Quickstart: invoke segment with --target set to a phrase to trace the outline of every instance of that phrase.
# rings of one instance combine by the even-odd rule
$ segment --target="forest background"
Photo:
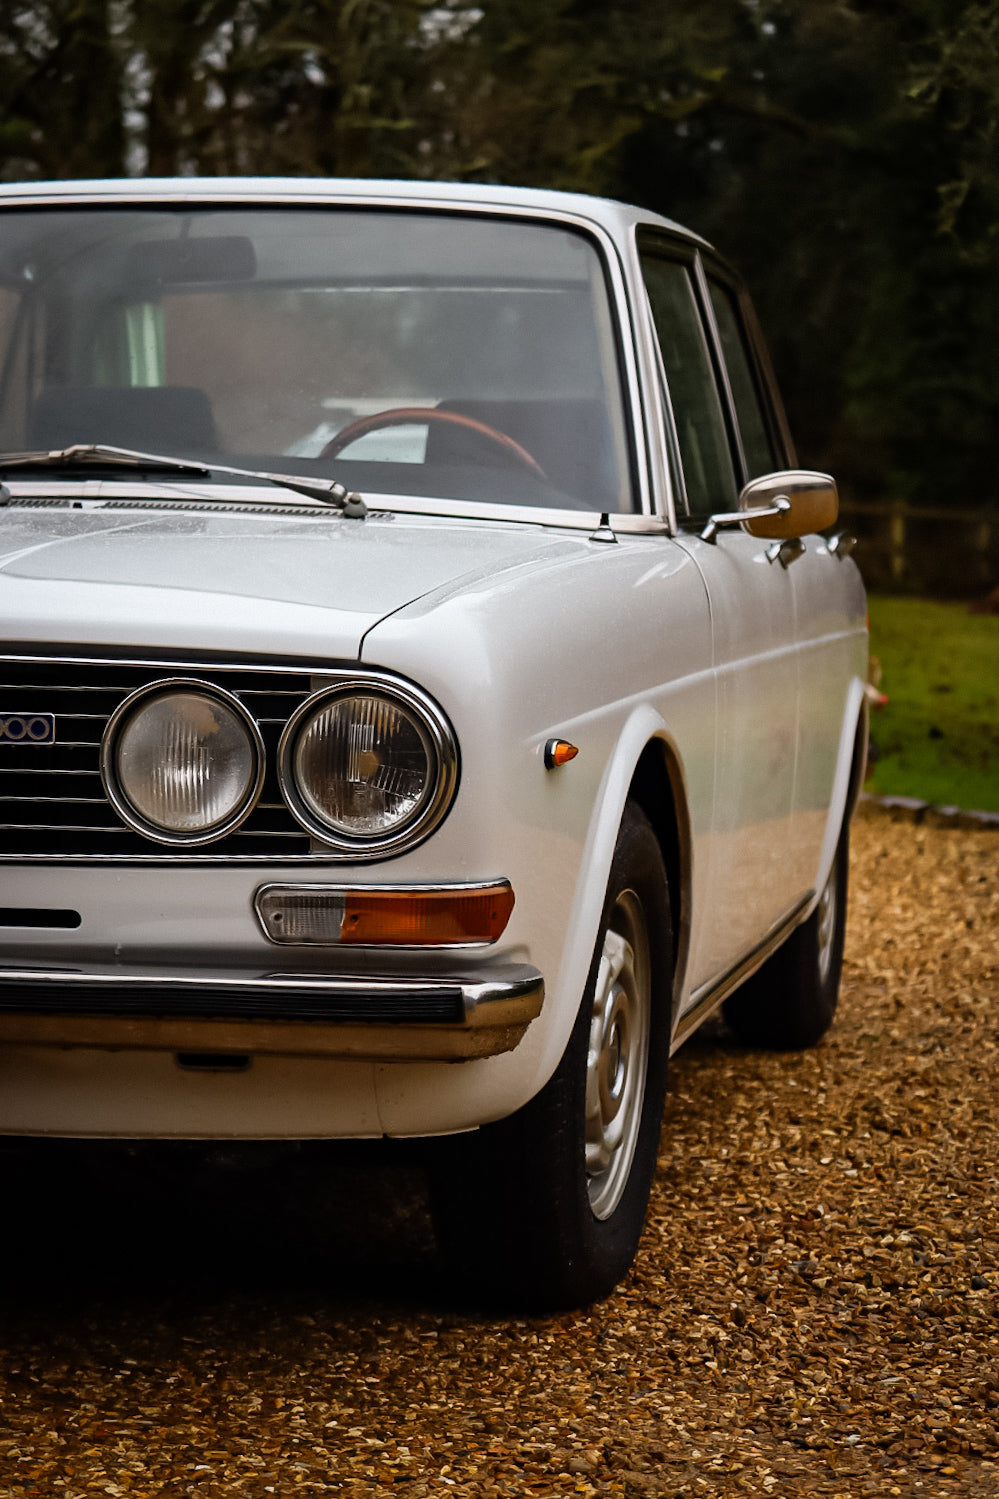
[[[836,472],[846,496],[862,504],[890,499],[919,506],[994,507],[999,453],[999,4],[954,0],[483,0],[480,5],[401,0],[5,0],[0,21],[0,180],[228,173],[415,177],[511,183],[606,193],[658,210],[700,231],[737,263],[750,283],[771,343],[803,463]]]

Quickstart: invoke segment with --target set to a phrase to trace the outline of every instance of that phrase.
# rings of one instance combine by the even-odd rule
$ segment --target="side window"
[[[643,272],[659,343],[672,406],[684,476],[689,513],[697,515],[734,508],[736,481],[729,440],[712,364],[689,271],[682,263],[646,254],[642,258]]]
[[[775,471],[775,461],[773,449],[761,404],[737,310],[731,295],[715,282],[710,282],[710,294],[728,374],[747,467],[747,479]]]

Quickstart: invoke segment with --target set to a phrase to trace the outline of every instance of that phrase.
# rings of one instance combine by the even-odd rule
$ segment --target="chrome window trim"
[[[216,841],[237,829],[248,817],[259,799],[266,773],[266,751],[259,726],[245,707],[235,695],[213,683],[193,677],[159,679],[136,689],[117,707],[105,726],[100,745],[100,770],[102,785],[112,807],[128,826],[145,838],[170,847],[198,847]],[[234,712],[248,730],[256,764],[252,787],[236,811],[219,824],[202,833],[189,835],[157,829],[139,816],[120,787],[114,763],[116,741],[122,725],[140,700],[180,689],[194,689],[208,698],[221,701]]]
[[[712,282],[731,298],[754,382],[761,411],[778,469],[799,467],[788,427],[781,394],[771,365],[768,347],[753,305],[744,285],[732,268],[713,248],[705,246],[698,255],[703,281],[706,308],[723,362],[724,358],[710,294]]]
[[[648,258],[659,258],[685,267],[689,275],[691,292],[707,359],[714,377],[719,409],[733,463],[733,476],[738,486],[742,465],[741,443],[731,413],[733,409],[727,374],[707,293],[702,254],[712,248],[694,236],[677,231],[675,226],[645,220],[636,222],[631,233],[636,273],[643,301],[646,334],[652,353],[658,419],[664,451],[662,479],[664,498],[672,535],[680,534],[683,524],[695,519],[690,509],[670,382],[664,363],[642,262]]]
[[[705,310],[705,285],[701,260],[701,247],[696,240],[663,230],[662,226],[646,222],[634,226],[634,252],[644,305],[646,332],[652,349],[658,389],[659,419],[664,431],[665,462],[664,466],[673,535],[678,534],[682,525],[698,518],[691,510],[669,376],[664,362],[643,263],[646,259],[659,259],[684,268],[688,273],[693,304],[707,361],[713,376],[719,411],[733,465],[733,479],[738,489],[741,470],[741,446],[737,455],[733,443],[735,432],[732,423],[727,371],[719,356],[714,323],[707,324]]]
[[[686,511],[686,495],[672,404],[642,265],[642,238],[650,233],[663,234],[663,226],[640,220],[632,224],[629,237],[629,249],[636,296],[636,316],[633,329],[636,348],[642,352],[645,396],[645,455],[653,489],[653,507],[671,536],[678,533],[681,506]],[[689,256],[692,252],[692,243],[678,235],[675,243]]]
[[[702,257],[699,253],[694,259],[694,279],[702,320],[714,367],[716,381],[725,419],[737,482],[741,490],[750,477],[739,422],[739,417],[714,308],[712,304],[709,283]],[[769,427],[768,415],[763,416]]]
[[[451,806],[458,783],[459,758],[457,741],[448,719],[433,699],[423,690],[388,673],[356,671],[335,674],[335,679],[318,688],[292,713],[283,730],[277,750],[277,776],[286,807],[304,830],[329,850],[330,857],[369,860],[397,854],[417,846],[439,825]],[[299,729],[321,706],[324,700],[345,696],[355,692],[392,698],[415,718],[429,740],[436,764],[432,766],[434,785],[427,803],[396,832],[368,838],[341,836],[310,813],[304,804],[290,763]]]
[[[656,444],[649,456],[661,485],[671,534],[676,535],[679,528],[677,517],[681,506],[684,518],[689,514],[689,509],[673,406],[647,291],[643,288],[647,333],[652,346],[655,365],[654,434],[650,434]]]

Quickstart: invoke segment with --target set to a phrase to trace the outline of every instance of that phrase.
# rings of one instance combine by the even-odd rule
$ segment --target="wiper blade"
[[[180,458],[149,454],[95,444],[77,444],[63,449],[41,450],[0,454],[0,473],[38,467],[71,467],[91,465],[196,473],[203,476],[210,475],[210,470],[205,464]]]
[[[101,466],[160,472],[191,473],[205,478],[217,473],[268,483],[303,495],[339,510],[348,518],[363,518],[368,509],[361,496],[335,481],[246,469],[222,464],[202,462],[99,444],[78,444],[62,449],[0,454],[0,473],[49,467]]]

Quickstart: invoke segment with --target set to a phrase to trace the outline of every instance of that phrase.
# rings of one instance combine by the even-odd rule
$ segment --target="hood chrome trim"
[[[27,507],[50,508],[163,510],[180,509],[257,513],[341,521],[343,514],[317,501],[314,505],[275,501],[273,488],[261,486],[144,482],[139,496],[135,483],[119,480],[49,481],[12,479],[6,486],[11,496],[7,508]],[[430,519],[569,530],[590,533],[599,528],[605,514],[612,532],[624,535],[670,535],[669,523],[661,516],[634,512],[610,512],[513,505],[398,494],[365,493],[369,519],[411,516]]]

